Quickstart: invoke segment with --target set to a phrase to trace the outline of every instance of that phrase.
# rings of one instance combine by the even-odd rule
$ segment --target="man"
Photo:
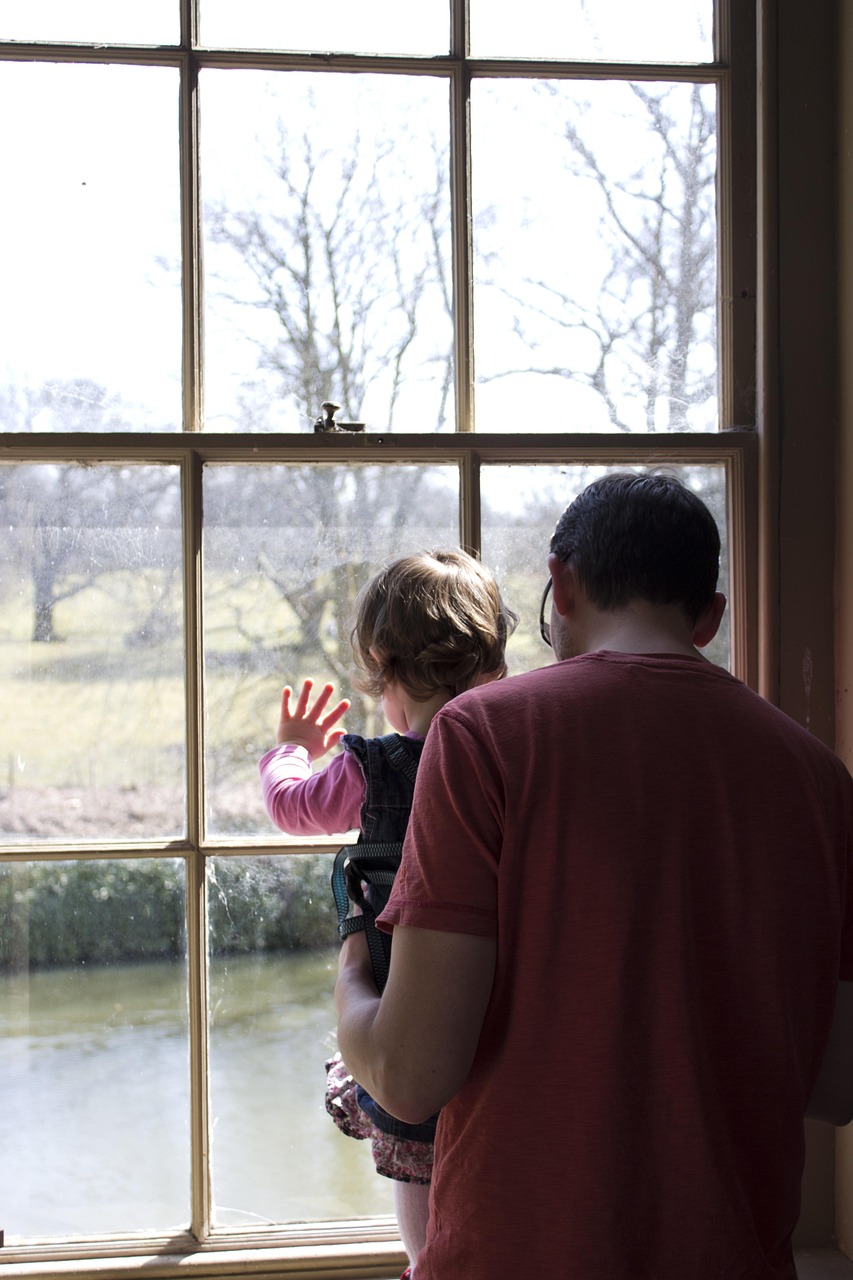
[[[795,1280],[790,1237],[798,1217],[804,1116],[834,1024],[818,1113],[839,1122],[853,1115],[850,993],[853,976],[853,784],[839,760],[808,733],[698,652],[717,632],[726,602],[716,590],[720,543],[713,517],[695,495],[670,476],[617,474],[596,481],[563,513],[552,540],[541,628],[559,663],[456,698],[435,717],[425,746],[401,870],[383,919],[395,934],[390,979],[380,1001],[360,935],[343,945],[337,993],[340,1048],[351,1072],[393,1113],[415,1122],[440,1109],[429,1236],[416,1266],[416,1280],[514,1280],[553,1275],[573,1280]]]

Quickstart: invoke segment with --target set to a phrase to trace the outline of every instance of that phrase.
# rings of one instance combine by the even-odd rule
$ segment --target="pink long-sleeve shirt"
[[[365,781],[357,760],[348,752],[342,752],[316,773],[312,773],[311,760],[306,748],[285,743],[277,746],[263,756],[259,764],[265,806],[271,820],[280,830],[292,835],[324,835],[346,832],[359,827],[361,807],[364,799]]]
[[[272,821],[280,830],[292,835],[329,835],[358,829],[365,795],[365,780],[358,761],[349,751],[343,751],[332,759],[322,770],[312,774],[311,760],[306,748],[292,744],[284,743],[271,749],[260,759],[259,768],[266,809]],[[421,735],[407,734],[413,739],[422,740]]]

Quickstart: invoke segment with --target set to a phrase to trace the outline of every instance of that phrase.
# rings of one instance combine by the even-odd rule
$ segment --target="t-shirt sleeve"
[[[291,835],[328,835],[346,832],[358,827],[364,794],[364,777],[356,760],[346,751],[335,757],[318,773],[312,773],[310,757],[303,747],[284,743],[266,753],[259,763],[263,796],[268,815],[279,829]]]
[[[491,937],[497,932],[497,877],[503,834],[503,788],[498,769],[470,724],[448,706],[433,719],[419,768],[412,812],[405,841],[402,862],[388,903],[378,922],[389,933],[395,924]]]

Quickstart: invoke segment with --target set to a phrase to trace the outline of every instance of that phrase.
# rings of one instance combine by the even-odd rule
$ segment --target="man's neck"
[[[693,628],[679,605],[658,605],[643,601],[637,601],[618,611],[591,609],[584,621],[581,638],[585,641],[584,652],[607,651],[638,654],[670,654],[682,656],[701,657],[692,640]]]

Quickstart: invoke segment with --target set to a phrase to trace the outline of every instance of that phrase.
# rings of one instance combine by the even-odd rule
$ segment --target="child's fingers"
[[[327,705],[334,691],[334,685],[330,683],[325,684],[318,693],[313,705],[309,707],[314,681],[307,677],[303,682],[299,695],[294,706],[292,700],[294,696],[292,687],[288,685],[283,688],[281,706],[281,721],[301,720],[314,723],[321,728],[326,728],[340,719],[350,707],[349,699],[341,699],[331,710],[327,711]]]
[[[320,691],[317,696],[312,709],[311,715],[314,720],[319,722],[326,706],[334,690],[334,685],[331,683],[326,683]]]
[[[302,688],[293,714],[298,717],[304,717],[305,715],[313,686],[313,682],[310,678],[306,678],[303,682]]]
[[[289,686],[285,686],[282,692],[280,715],[280,724],[292,718],[292,713],[290,704],[290,700],[292,695],[292,690]]]
[[[343,699],[338,702],[336,706],[326,713],[321,723],[321,727],[326,728],[332,725],[342,717],[348,711],[351,704],[349,699]]]

